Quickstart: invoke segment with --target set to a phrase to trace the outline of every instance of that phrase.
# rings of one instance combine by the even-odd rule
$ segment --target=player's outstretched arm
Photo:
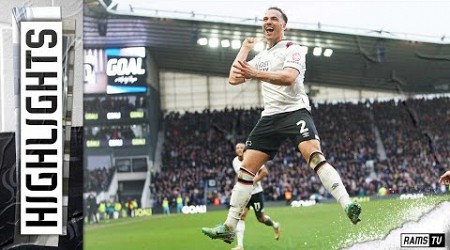
[[[439,183],[441,184],[448,185],[450,184],[450,171],[446,171],[439,179]]]
[[[256,182],[260,181],[268,175],[268,171],[266,167],[264,166],[262,166],[259,171],[257,175],[255,177],[253,181],[254,183],[258,183]]]

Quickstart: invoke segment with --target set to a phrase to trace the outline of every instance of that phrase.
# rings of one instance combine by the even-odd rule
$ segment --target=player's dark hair
[[[288,19],[285,13],[278,7],[272,6],[273,7],[269,7],[268,10],[276,10],[280,12],[285,23],[287,24],[288,20]]]

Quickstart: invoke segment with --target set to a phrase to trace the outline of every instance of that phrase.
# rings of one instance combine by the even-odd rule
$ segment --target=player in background
[[[450,185],[450,170],[448,171],[446,171],[441,177],[440,175],[439,182],[440,184],[445,185]]]
[[[201,228],[204,234],[213,239],[220,239],[227,243],[234,241],[236,227],[243,209],[251,196],[253,179],[262,165],[275,156],[281,144],[288,138],[293,142],[311,169],[315,171],[324,186],[341,205],[346,214],[354,225],[360,221],[361,205],[356,202],[352,202],[337,171],[326,159],[321,149],[319,136],[312,118],[309,100],[303,83],[306,69],[305,54],[302,50],[301,46],[292,41],[286,40],[284,33],[287,27],[288,18],[282,10],[276,7],[270,7],[266,12],[262,21],[262,31],[268,48],[259,53],[251,60],[247,62],[247,57],[257,42],[255,38],[246,38],[243,43],[230,69],[228,82],[233,85],[243,84],[247,79],[254,79],[260,81],[264,103],[264,109],[258,122],[251,132],[246,142],[246,150],[240,171],[238,175],[238,180],[233,189],[230,200],[230,206],[226,221],[222,224],[212,228]]]
[[[237,246],[231,250],[243,250],[244,248],[243,243],[244,239],[245,223],[245,219],[249,210],[250,206],[254,209],[257,220],[261,223],[267,226],[271,226],[274,230],[275,235],[275,239],[278,240],[280,236],[280,224],[274,221],[268,216],[264,214],[264,204],[263,189],[261,184],[261,180],[268,175],[268,171],[265,166],[262,166],[253,180],[253,190],[251,193],[251,197],[249,201],[243,211],[240,219],[237,224],[236,228],[237,240]],[[242,164],[245,147],[245,143],[237,143],[235,147],[235,152],[237,156],[233,159],[232,164],[235,171],[238,175]]]

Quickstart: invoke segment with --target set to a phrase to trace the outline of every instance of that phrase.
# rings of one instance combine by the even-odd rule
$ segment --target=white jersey
[[[299,74],[295,80],[294,84],[290,86],[281,86],[262,81],[262,92],[264,103],[264,109],[262,112],[261,116],[266,116],[303,109],[304,108],[310,110],[309,100],[306,94],[303,81],[305,76],[306,66],[305,53],[301,50],[301,46],[291,41],[286,40],[282,40],[274,46],[259,53],[248,63],[260,71],[281,71],[285,68],[289,67],[298,70]]]
[[[238,174],[242,165],[242,161],[239,160],[238,156],[236,156],[233,160],[232,164],[235,172]],[[254,186],[251,195],[261,192],[263,192],[263,187],[262,189],[261,181],[258,181]]]

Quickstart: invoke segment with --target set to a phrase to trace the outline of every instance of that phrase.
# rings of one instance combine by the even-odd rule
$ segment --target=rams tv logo
[[[62,234],[62,203],[63,140],[63,111],[62,102],[63,96],[62,65],[62,23],[58,21],[27,22],[23,21],[20,25],[20,125],[20,194],[21,208],[20,213],[21,227],[21,234],[31,234],[35,235],[48,234]]]
[[[445,234],[443,233],[401,233],[401,247],[445,247]]]

